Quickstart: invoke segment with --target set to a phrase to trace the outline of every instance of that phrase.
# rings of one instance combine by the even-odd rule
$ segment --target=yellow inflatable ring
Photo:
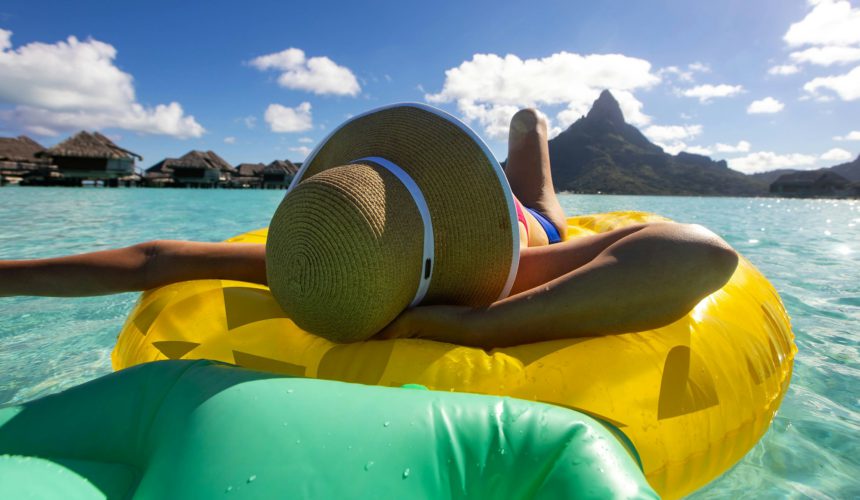
[[[211,359],[276,373],[388,386],[418,383],[435,390],[498,394],[550,403],[582,411],[616,424],[632,441],[641,456],[646,477],[660,495],[677,498],[706,484],[741,459],[766,431],[788,387],[796,349],[787,314],[773,286],[743,257],[732,279],[723,288],[700,302],[686,317],[661,329],[622,335],[547,342],[488,351],[429,341],[408,339],[338,345],[299,330],[283,313],[264,285],[214,280],[178,283],[144,293],[120,333],[112,358],[115,370],[160,359]],[[666,219],[637,211],[570,218],[569,237],[606,231],[629,224]],[[256,230],[228,241],[264,243],[266,230]]]

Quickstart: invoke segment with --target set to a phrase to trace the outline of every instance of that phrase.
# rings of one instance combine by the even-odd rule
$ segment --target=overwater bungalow
[[[231,187],[246,188],[257,188],[261,187],[263,172],[266,167],[266,165],[262,163],[241,163],[236,168],[236,172],[231,181]]]
[[[211,188],[227,184],[237,172],[234,167],[212,151],[201,151],[193,150],[178,158],[167,158],[147,169],[145,176],[145,183],[149,186],[166,185],[164,186]]]
[[[97,132],[91,133],[82,131],[53,147],[37,153],[37,157],[46,158],[57,167],[61,177],[50,184],[75,185],[81,185],[86,180],[101,181],[107,186],[115,186],[132,183],[136,180],[134,168],[135,159],[143,160],[142,156],[122,148],[118,146],[105,136]]]
[[[267,165],[263,170],[261,187],[264,189],[286,189],[290,184],[293,178],[298,171],[299,167],[288,160],[276,160]]]
[[[30,138],[22,135],[16,138],[0,138],[0,185],[11,183],[21,183],[31,179],[49,177],[57,174],[57,167],[51,164],[50,159],[37,156],[38,153],[42,152],[45,148]]]

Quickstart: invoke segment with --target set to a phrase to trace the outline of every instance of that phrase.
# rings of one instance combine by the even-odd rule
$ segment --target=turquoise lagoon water
[[[768,433],[735,467],[695,494],[695,498],[753,497],[859,498],[860,490],[860,327],[860,201],[563,195],[563,203],[569,215],[627,209],[657,212],[679,221],[699,223],[710,227],[746,256],[774,282],[792,318],[799,351],[790,390]],[[185,239],[215,242],[253,228],[265,226],[284,193],[273,191],[160,190],[130,189],[0,187],[0,259],[43,257],[117,247],[151,239]],[[0,405],[22,402],[65,389],[110,372],[110,353],[118,331],[136,299],[136,293],[111,296],[73,299],[20,297],[0,299]]]

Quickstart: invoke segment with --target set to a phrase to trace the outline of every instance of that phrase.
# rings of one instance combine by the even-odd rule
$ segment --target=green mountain
[[[838,174],[853,182],[860,182],[860,154],[856,159],[851,162],[840,164],[829,168],[829,170]]]
[[[651,142],[635,127],[626,123],[618,102],[609,91],[603,91],[587,115],[579,119],[563,132],[548,142],[553,171],[553,182],[557,190],[584,193],[604,193],[658,195],[728,195],[732,196],[763,195],[768,192],[768,183],[729,169],[725,161],[714,161],[707,156],[685,153],[670,155]]]

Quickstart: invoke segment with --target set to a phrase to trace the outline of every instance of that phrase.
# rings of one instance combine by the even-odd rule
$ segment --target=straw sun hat
[[[482,140],[466,125],[443,111],[421,104],[410,103],[383,107],[348,120],[319,144],[302,166],[271,221],[266,250],[268,283],[274,296],[290,318],[302,329],[336,342],[365,340],[383,328],[407,307],[420,304],[487,305],[508,295],[515,276],[519,257],[519,237],[513,198],[503,171]]]

